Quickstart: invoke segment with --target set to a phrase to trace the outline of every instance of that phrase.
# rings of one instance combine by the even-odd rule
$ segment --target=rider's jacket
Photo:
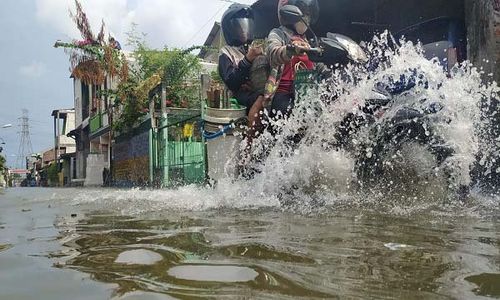
[[[246,59],[244,51],[241,47],[226,46],[221,49],[219,57],[219,63],[218,68],[219,74],[221,78],[226,85],[233,94],[237,94],[243,84],[248,82],[249,78],[250,70],[252,63]]]

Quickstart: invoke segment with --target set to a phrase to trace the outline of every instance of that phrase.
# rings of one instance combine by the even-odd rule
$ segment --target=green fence
[[[169,187],[197,183],[202,183],[205,179],[205,153],[200,130],[199,125],[201,118],[200,110],[182,109],[171,109],[161,121],[161,125],[156,132],[152,134],[153,170],[153,181],[156,186]]]

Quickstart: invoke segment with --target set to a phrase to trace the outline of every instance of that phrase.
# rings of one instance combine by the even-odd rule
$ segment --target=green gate
[[[157,131],[152,133],[153,171],[153,181],[155,186],[162,187],[173,187],[177,186],[204,182],[205,178],[205,153],[200,130],[201,114],[200,110],[186,109],[169,109],[165,117],[161,118]]]

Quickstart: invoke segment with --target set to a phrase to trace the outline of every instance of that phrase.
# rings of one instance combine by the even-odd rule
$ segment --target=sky
[[[51,114],[54,109],[73,108],[73,90],[69,70],[69,58],[62,49],[53,48],[55,40],[69,41],[80,39],[80,35],[69,15],[69,11],[75,11],[74,0],[2,0],[2,8],[0,12],[0,27],[3,33],[0,42],[0,127],[5,124],[13,124],[11,128],[0,128],[0,142],[5,141],[1,155],[6,156],[9,167],[17,167],[16,163],[20,140],[20,119],[23,109],[28,109],[30,120],[30,136],[34,152],[42,152],[53,146],[53,121]],[[95,34],[100,30],[101,19],[105,22],[107,31],[117,38],[124,47],[126,42],[126,32],[130,31],[132,24],[137,24],[137,30],[146,34],[146,40],[150,46],[160,48],[164,46],[186,48],[190,46],[203,44],[214,22],[219,21],[225,10],[231,3],[225,0],[80,0]],[[241,3],[250,4],[256,0],[237,0]]]

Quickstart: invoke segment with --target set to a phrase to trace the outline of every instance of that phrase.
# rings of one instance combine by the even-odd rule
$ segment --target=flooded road
[[[365,207],[336,208],[303,214],[283,211],[277,207],[255,207],[251,209],[213,207],[205,209],[194,209],[188,205],[160,206],[158,201],[185,201],[181,192],[170,194],[166,191],[128,191],[69,189],[25,189],[0,190],[0,299],[333,299],[423,299],[467,299],[500,298],[500,219],[497,202],[491,201],[491,209],[480,212],[469,207],[455,208],[455,213],[422,212],[406,215],[391,213]],[[207,190],[191,197],[212,196]]]

